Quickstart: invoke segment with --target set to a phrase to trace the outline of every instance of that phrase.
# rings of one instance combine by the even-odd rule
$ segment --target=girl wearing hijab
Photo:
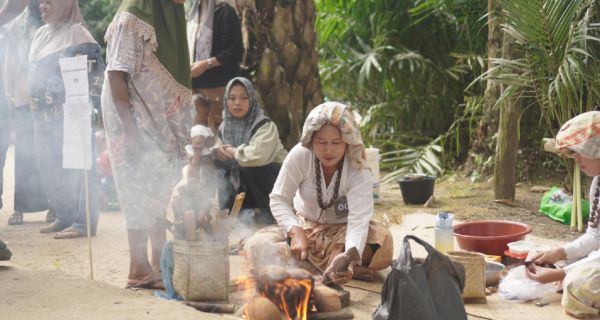
[[[270,197],[270,206],[279,227],[269,227],[258,232],[245,242],[245,251],[251,270],[258,271],[266,265],[279,261],[283,266],[294,265],[288,260],[293,258],[305,268],[317,272],[325,272],[334,283],[342,284],[353,278],[367,280],[372,280],[374,271],[386,268],[392,261],[393,244],[391,234],[384,226],[371,220],[374,211],[372,178],[366,163],[365,149],[359,129],[347,107],[339,102],[325,102],[311,111],[305,122],[300,143],[293,148],[284,162]],[[327,272],[335,265],[334,261],[346,257],[345,253],[354,247],[360,255],[350,262],[349,271]]]
[[[258,102],[254,87],[248,79],[242,77],[238,77],[231,80],[228,84],[225,91],[225,107],[223,113],[223,122],[220,126],[218,134],[223,144],[214,149],[217,167],[221,169],[221,176],[219,190],[220,209],[231,208],[236,193],[246,192],[243,208],[261,209],[257,219],[261,222],[272,223],[272,216],[269,209],[269,194],[277,177],[283,161],[287,154],[280,140],[276,124],[264,115],[263,111]]]
[[[14,211],[8,220],[8,225],[18,225],[23,224],[23,213],[30,213],[48,210],[46,217],[46,222],[54,222],[56,213],[48,208],[48,201],[41,183],[37,162],[32,115],[29,101],[28,86],[29,63],[28,59],[30,48],[34,34],[43,24],[39,7],[39,0],[30,0],[25,11],[6,26],[5,39],[7,46],[5,54],[2,60],[2,77],[7,98],[9,99],[14,107],[13,116],[13,125],[15,132],[15,174]]]
[[[80,237],[86,235],[86,202],[83,170],[63,169],[63,105],[65,101],[65,89],[59,62],[60,58],[73,57],[83,55],[87,56],[88,66],[89,92],[91,98],[90,113],[93,107],[99,107],[99,97],[104,67],[99,46],[84,25],[84,21],[79,8],[77,0],[42,0],[38,3],[42,19],[46,24],[37,31],[32,41],[29,56],[29,91],[33,122],[35,146],[41,184],[48,199],[49,204],[56,212],[56,221],[47,227],[40,229],[41,233],[59,232],[54,237],[60,239]],[[89,173],[88,186],[90,193],[91,233],[95,235],[98,212],[95,190],[95,167],[93,164]]]
[[[107,73],[102,94],[103,115],[111,164],[121,209],[125,217],[130,253],[130,263],[127,287],[161,288],[160,258],[166,235],[166,210],[172,189],[181,178],[181,169],[186,161],[185,146],[194,116],[191,100],[192,96],[189,64],[183,62],[188,60],[188,49],[186,40],[184,0],[124,0],[108,29],[105,38],[107,42]],[[148,238],[151,242],[152,256],[148,257],[147,248]]]
[[[556,137],[556,148],[563,154],[574,159],[584,173],[593,178],[590,190],[591,211],[586,233],[574,241],[561,247],[537,254],[527,259],[532,262],[526,270],[528,277],[539,282],[546,283],[563,280],[563,289],[562,304],[567,313],[577,318],[585,318],[594,317],[600,314],[600,232],[598,228],[600,220],[599,208],[600,194],[600,111],[591,111],[579,115],[566,122],[561,128]],[[552,268],[542,267],[542,265],[554,264],[560,261],[565,268]]]

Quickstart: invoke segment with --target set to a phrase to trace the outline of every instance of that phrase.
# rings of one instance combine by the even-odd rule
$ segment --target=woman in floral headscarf
[[[564,124],[556,136],[556,148],[563,154],[573,158],[585,174],[594,178],[590,189],[591,210],[588,227],[585,234],[576,240],[561,247],[537,254],[527,260],[533,262],[526,270],[530,279],[545,283],[563,280],[563,291],[562,304],[568,314],[580,318],[597,316],[600,312],[600,232],[598,228],[600,216],[598,211],[600,196],[600,112],[596,111],[584,113],[573,118]],[[547,268],[541,266],[565,261],[567,265],[563,268]]]
[[[245,245],[246,255],[252,270],[259,271],[266,264],[273,264],[274,259],[269,257],[275,254],[284,259],[280,262],[285,265],[290,256],[301,262],[302,266],[315,272],[329,272],[331,266],[350,249],[356,248],[359,254],[350,264],[350,270],[326,274],[336,283],[343,283],[353,278],[372,280],[374,271],[386,268],[392,262],[392,239],[390,231],[382,225],[371,221],[374,209],[373,196],[373,179],[366,164],[365,149],[358,127],[346,105],[335,102],[326,102],[312,110],[305,121],[301,141],[292,149],[284,162],[270,197],[270,206],[279,227],[263,229],[249,239]]]

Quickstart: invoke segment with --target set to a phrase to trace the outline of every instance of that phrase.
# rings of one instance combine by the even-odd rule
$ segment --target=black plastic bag
[[[446,256],[438,251],[426,242],[414,236],[409,235],[404,238],[403,243],[404,248],[399,257],[394,263],[391,273],[386,277],[383,288],[381,305],[374,311],[373,320],[407,320],[411,319],[418,320],[466,320],[467,316],[461,296],[464,287],[465,275],[463,266],[451,260]],[[409,240],[413,240],[427,249],[428,255],[426,259],[413,259],[410,246]]]

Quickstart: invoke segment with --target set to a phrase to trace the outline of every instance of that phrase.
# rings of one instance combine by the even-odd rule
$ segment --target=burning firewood
[[[261,269],[256,277],[256,286],[257,292],[262,296],[267,298],[277,306],[286,319],[299,319],[306,320],[307,314],[312,308],[310,301],[311,294],[314,283],[311,274],[304,270],[300,269],[292,269],[288,271],[284,268],[279,266],[271,265]]]
[[[353,247],[348,250],[342,255],[338,256],[332,261],[331,265],[327,268],[323,274],[323,278],[322,282],[325,284],[333,283],[332,274],[339,272],[344,272],[348,271],[349,266],[352,261],[360,261],[360,256],[357,249]]]

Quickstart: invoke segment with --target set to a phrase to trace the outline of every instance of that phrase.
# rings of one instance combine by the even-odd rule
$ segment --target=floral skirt
[[[260,230],[244,242],[244,251],[251,270],[257,271],[268,265],[279,265],[285,267],[301,267],[315,273],[320,273],[324,271],[334,257],[345,250],[345,241],[347,224],[320,224],[308,221],[303,227],[308,239],[308,254],[306,262],[295,261],[292,257],[287,236],[278,226],[271,226]],[[392,236],[388,228],[378,222],[370,221],[367,239],[367,246],[374,245],[376,250],[368,267],[374,270],[383,270],[391,264],[393,253],[393,241]]]

